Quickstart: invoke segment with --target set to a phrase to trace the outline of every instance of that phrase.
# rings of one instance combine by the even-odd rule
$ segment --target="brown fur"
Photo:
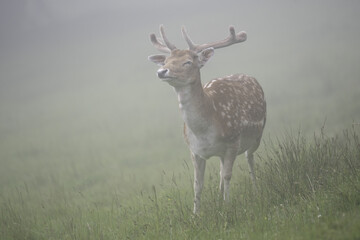
[[[263,91],[256,79],[242,74],[237,74],[229,76],[215,79],[205,84],[204,91],[209,100],[212,104],[215,111],[215,118],[222,130],[224,139],[227,139],[231,141],[235,140],[242,132],[250,131],[261,136],[265,124],[266,112],[266,104]]]

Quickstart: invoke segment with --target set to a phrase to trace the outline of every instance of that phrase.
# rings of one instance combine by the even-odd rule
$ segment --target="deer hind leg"
[[[254,158],[253,153],[249,153],[247,150],[246,155],[248,161],[249,169],[250,176],[253,183],[256,188],[256,179],[254,169]]]
[[[224,172],[223,174],[224,163],[224,159],[222,156],[220,159],[220,183],[219,188],[221,196],[224,196],[224,180],[223,176]]]
[[[256,151],[260,144],[260,137],[256,142],[254,146],[253,147],[249,149],[245,152],[249,167],[249,171],[251,179],[255,189],[256,192],[257,190],[256,179],[254,165],[255,165],[253,153]]]
[[[204,181],[205,168],[206,164],[206,160],[197,155],[193,154],[192,153],[192,157],[194,168],[194,205],[193,212],[194,214],[198,213],[198,212],[200,208],[200,202]]]
[[[232,175],[232,170],[234,162],[236,158],[236,151],[232,151],[232,149],[230,149],[226,151],[224,158],[221,158],[220,173],[220,190],[222,194],[225,201],[229,201],[229,196],[230,182]]]

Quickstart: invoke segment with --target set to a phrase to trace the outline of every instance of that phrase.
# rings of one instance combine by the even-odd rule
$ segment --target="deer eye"
[[[192,63],[192,61],[185,61],[187,62],[183,63],[183,66],[190,66]]]

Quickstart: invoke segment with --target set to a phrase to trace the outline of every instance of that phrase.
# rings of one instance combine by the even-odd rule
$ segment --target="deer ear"
[[[198,56],[199,56],[199,62],[200,68],[204,66],[207,61],[214,55],[214,48],[212,47],[208,48],[207,48],[200,52]]]
[[[166,56],[164,55],[152,55],[148,57],[148,61],[149,60],[157,64],[158,65],[163,66],[166,59]]]

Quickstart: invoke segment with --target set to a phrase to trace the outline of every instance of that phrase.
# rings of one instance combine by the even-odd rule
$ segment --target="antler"
[[[240,32],[237,34],[235,34],[235,30],[233,26],[229,27],[230,34],[226,39],[219,41],[211,43],[201,44],[194,44],[194,42],[190,39],[184,26],[182,28],[182,33],[184,38],[188,44],[189,45],[189,49],[193,51],[198,53],[207,48],[213,47],[214,49],[226,47],[236,43],[239,43],[244,41],[247,39],[247,35],[245,31]]]
[[[151,41],[155,47],[156,48],[160,51],[165,53],[169,53],[173,50],[176,49],[176,46],[170,42],[167,38],[165,34],[163,25],[160,25],[160,36],[161,34],[162,41],[157,38],[155,34],[151,34],[150,37]]]

